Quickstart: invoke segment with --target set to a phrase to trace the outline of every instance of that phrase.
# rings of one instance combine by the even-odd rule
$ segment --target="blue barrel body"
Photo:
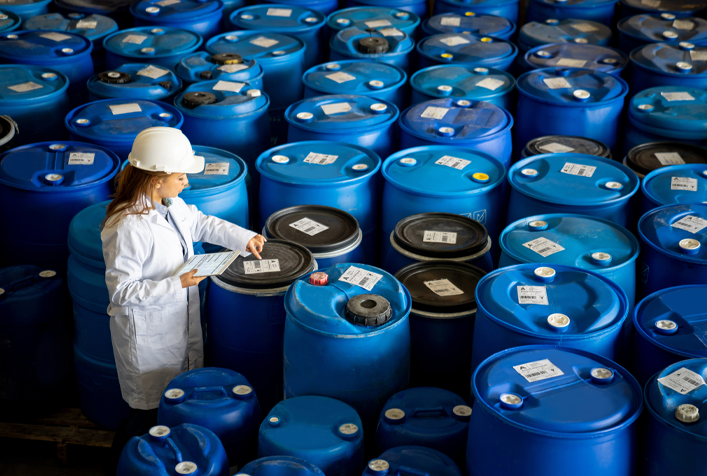
[[[411,37],[415,38],[419,37],[420,17],[414,12],[400,9],[394,6],[390,7],[381,6],[377,5],[355,7],[342,9],[330,14],[327,18],[327,26],[329,30],[329,39],[334,36],[340,31],[347,28],[353,27],[363,30],[370,28],[378,30],[388,28],[392,28],[402,31]]]
[[[516,30],[516,25],[512,22],[502,17],[493,15],[476,14],[470,15],[451,12],[436,15],[428,19],[423,23],[422,28],[425,35],[429,36],[441,34],[460,33],[471,34],[478,37],[491,37],[500,39],[510,41]]]
[[[65,126],[69,130],[72,140],[80,140],[108,148],[117,154],[121,161],[126,161],[132,148],[132,143],[140,131],[150,127],[173,127],[179,129],[183,122],[183,116],[176,108],[165,103],[138,99],[109,99],[88,103],[73,110],[65,117]]]
[[[642,216],[638,225],[638,233],[642,251],[639,275],[639,297],[642,298],[662,289],[673,286],[704,283],[707,278],[707,232],[705,228],[707,217],[707,204],[677,204],[656,208]]]
[[[526,346],[499,352],[481,364],[471,380],[476,400],[471,418],[467,454],[467,470],[471,476],[489,475],[509,476],[521,473],[527,476],[555,476],[566,475],[569,467],[578,476],[598,475],[625,476],[635,474],[637,435],[636,422],[643,408],[641,388],[633,377],[622,367],[608,359],[580,350],[549,346]]]
[[[204,38],[209,38],[222,32],[222,20],[224,4],[219,0],[182,0],[178,2],[162,2],[158,0],[139,0],[131,4],[130,10],[135,20],[135,27],[142,27],[146,26],[182,29],[196,33]]]
[[[289,456],[273,456],[271,457],[261,458],[253,461],[241,468],[238,474],[245,476],[324,476],[324,473],[316,466],[302,459]]]
[[[644,438],[638,453],[642,455],[643,473],[647,476],[656,476],[677,470],[682,472],[698,474],[704,467],[696,459],[680,457],[687,455],[702,455],[707,447],[707,435],[701,426],[677,417],[682,405],[691,405],[699,409],[707,397],[707,388],[704,384],[706,375],[707,359],[690,359],[673,365],[664,369],[648,382],[645,388],[645,405],[647,409],[647,425]],[[684,379],[693,380],[688,385]]]
[[[181,81],[171,70],[156,66],[139,63],[125,64],[111,71],[104,72],[94,76],[87,83],[90,101],[96,101],[104,99],[141,99],[171,103],[174,97],[181,89],[182,85]]]
[[[418,71],[411,77],[410,84],[412,88],[411,104],[413,105],[430,100],[450,97],[456,99],[463,99],[475,101],[481,101],[493,104],[511,112],[515,111],[516,99],[514,92],[515,88],[515,79],[510,73],[495,68],[477,67],[462,65],[442,65],[426,68]]]
[[[280,4],[305,7],[319,11],[325,15],[329,15],[338,9],[338,0],[257,0],[257,3],[266,4]]]
[[[694,61],[693,58],[707,58],[707,46],[696,46],[691,43],[679,45],[672,45],[660,43],[654,43],[637,48],[631,52],[630,57],[632,65],[632,71],[630,85],[632,91],[641,91],[659,86],[675,86],[684,88],[707,89],[707,66],[703,60]]]
[[[665,167],[656,170],[647,175],[641,182],[641,189],[643,198],[642,207],[642,214],[658,207],[666,205],[702,203],[707,202],[707,164],[685,164]]]
[[[405,33],[394,28],[385,29],[370,32],[357,28],[347,28],[337,33],[330,41],[330,61],[337,61],[350,59],[367,60],[391,64],[398,67],[411,74],[417,66],[416,58],[414,53],[415,41]],[[369,37],[381,38],[388,43],[388,50],[383,53],[367,53],[359,50],[359,42]]]
[[[521,158],[526,158],[535,155],[551,153],[559,153],[572,152],[597,156],[602,157],[612,158],[611,152],[606,145],[598,141],[584,137],[557,135],[550,135],[536,138],[528,142],[520,153]]]
[[[616,5],[619,0],[578,0],[562,2],[556,2],[553,0],[531,0],[528,6],[528,12],[527,21],[534,21],[543,22],[548,19],[555,19],[560,20],[569,19],[588,20],[597,22],[612,27],[614,22],[614,16]]]
[[[622,18],[640,14],[652,14],[669,13],[674,15],[679,18],[684,18],[701,14],[707,9],[707,1],[703,0],[698,0],[687,3],[681,0],[661,0],[660,4],[650,3],[644,3],[643,0],[620,0],[619,9],[621,19]]]
[[[0,12],[0,33],[3,33],[13,31],[19,28],[22,23],[22,20],[19,15],[8,10],[2,9]]]
[[[247,82],[257,89],[263,89],[263,69],[259,62],[252,59],[246,60],[235,58],[231,55],[214,56],[206,52],[196,52],[181,58],[174,71],[186,86],[202,81],[221,80],[236,82]]]
[[[434,14],[451,13],[456,13],[464,15],[468,12],[472,12],[476,14],[482,14],[499,16],[517,24],[519,19],[519,0],[438,0],[434,2]]]
[[[627,54],[638,47],[653,43],[665,43],[677,46],[684,41],[697,45],[707,44],[707,20],[695,17],[677,18],[671,12],[662,14],[641,14],[625,18],[617,24],[618,33],[617,48]]]
[[[520,29],[518,41],[518,45],[521,52],[525,52],[536,47],[548,44],[565,43],[590,44],[608,46],[612,35],[611,28],[601,23],[586,20],[570,19],[558,20],[553,18],[540,22],[528,22]]]
[[[508,71],[518,53],[517,47],[511,42],[486,36],[480,38],[471,34],[463,33],[446,33],[428,37],[420,41],[417,46],[417,50],[419,57],[419,67],[423,68],[443,64],[459,64],[474,67],[496,68],[504,71]]]
[[[126,63],[146,63],[165,67],[173,70],[182,57],[197,50],[202,45],[203,39],[199,34],[178,28],[166,27],[139,27],[119,31],[105,38],[103,44],[106,51],[106,69],[115,69]]]
[[[284,342],[284,382],[285,398],[314,394],[338,399],[352,406],[361,418],[365,432],[372,435],[382,406],[391,396],[407,387],[409,382],[410,346],[409,314],[411,306],[410,294],[393,276],[380,269],[365,264],[338,264],[320,271],[328,276],[328,285],[310,284],[310,275],[306,275],[292,284],[285,298],[286,319]],[[389,320],[380,325],[365,326],[352,323],[346,309],[351,303],[372,301],[374,309],[386,309],[390,314]],[[362,285],[352,284],[344,279],[356,282]]]
[[[347,404],[335,399],[321,396],[301,396],[288,399],[277,404],[262,422],[258,434],[258,456],[263,457],[284,455],[304,459],[324,471],[327,476],[358,476],[365,464],[363,449],[363,431],[361,419],[353,408]]]
[[[518,78],[517,85],[519,96],[517,112],[515,118],[517,123],[523,125],[516,130],[515,139],[518,144],[524,144],[537,137],[549,135],[571,135],[585,137],[597,140],[605,144],[611,149],[614,156],[621,156],[617,152],[620,134],[620,121],[625,97],[628,92],[628,85],[621,79],[610,74],[589,69],[571,68],[567,69],[558,67],[535,70],[524,74]],[[535,120],[539,113],[544,117],[542,121]]]
[[[386,157],[398,149],[398,137],[397,120],[400,112],[395,105],[376,98],[350,95],[328,95],[303,100],[290,106],[284,114],[288,124],[288,143],[308,141],[326,140],[336,142],[349,143],[367,148],[382,157]]]
[[[347,60],[318,65],[305,72],[302,79],[304,86],[304,97],[309,98],[326,95],[333,95],[344,94],[365,96],[391,102],[396,105],[399,110],[406,108],[409,104],[407,81],[408,77],[405,71],[391,64],[358,60]]]
[[[610,74],[619,77],[630,63],[629,56],[611,47],[588,44],[573,43],[560,43],[543,45],[535,47],[525,53],[522,59],[518,61],[519,67],[525,72],[537,69],[554,67],[557,68],[583,68]]]
[[[424,19],[428,16],[428,11],[427,2],[424,0],[346,0],[345,5],[347,8],[358,7],[370,7],[375,6],[391,8],[395,8],[416,14],[419,18]]]
[[[134,0],[116,0],[108,2],[100,0],[53,0],[53,6],[56,11],[65,15],[73,13],[81,13],[88,16],[96,14],[110,17],[116,21],[120,29],[125,29],[133,27],[133,17],[130,13],[129,8]]]
[[[169,383],[160,401],[157,421],[159,425],[164,425],[172,428],[185,423],[201,426],[211,431],[219,438],[225,449],[229,466],[240,466],[256,457],[257,431],[261,416],[257,397],[247,379],[236,371],[211,367],[191,370],[176,377]]]
[[[32,17],[49,13],[49,5],[51,4],[51,0],[18,0],[20,1],[8,2],[3,2],[3,10],[6,10],[20,17],[21,21],[26,21]]]
[[[362,476],[377,476],[383,474],[405,474],[445,476],[462,476],[462,472],[454,461],[443,453],[433,449],[420,446],[402,446],[388,450],[375,459],[370,461]],[[387,471],[384,473],[380,470]]]
[[[635,173],[627,167],[610,159],[582,154],[567,153],[537,155],[517,162],[509,171],[509,181],[512,187],[509,202],[507,220],[508,224],[529,216],[548,213],[578,213],[605,219],[624,227],[633,227],[635,222],[631,199],[639,187],[639,180]]]

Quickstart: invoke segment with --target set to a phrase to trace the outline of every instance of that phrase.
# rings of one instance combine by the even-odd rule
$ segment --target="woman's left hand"
[[[249,241],[246,247],[246,251],[251,253],[259,259],[262,259],[259,253],[263,251],[264,244],[267,240],[263,236],[258,234]]]

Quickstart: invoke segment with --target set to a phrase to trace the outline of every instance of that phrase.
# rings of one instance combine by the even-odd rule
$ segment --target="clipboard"
[[[197,255],[194,256],[183,265],[173,276],[179,276],[198,268],[198,272],[194,277],[199,277],[218,276],[222,274],[240,254],[240,251],[225,252]]]

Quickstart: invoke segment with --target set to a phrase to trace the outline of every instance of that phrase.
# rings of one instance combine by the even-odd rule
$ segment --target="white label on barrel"
[[[565,145],[552,142],[554,143],[539,145],[538,148],[551,153],[564,153],[574,151],[574,149]]]
[[[127,104],[113,105],[109,105],[109,109],[110,108],[113,115],[117,115],[135,112],[140,112],[142,111],[139,104],[135,103],[129,103]]]
[[[250,41],[250,43],[260,47],[267,48],[279,43],[279,41],[260,36],[262,37],[257,38]]]
[[[321,106],[323,112],[327,115],[331,115],[351,111],[351,106],[345,102],[343,103],[325,104]]]
[[[392,24],[387,20],[378,20],[374,21],[364,22],[367,27],[371,28],[375,28],[380,27],[391,26]]]
[[[442,119],[449,110],[448,108],[431,107],[427,107],[421,115],[422,118]]]
[[[698,183],[697,179],[685,177],[671,177],[671,190],[678,190],[696,192]]]
[[[644,5],[655,8],[660,6],[660,0],[641,0],[641,3]]]
[[[138,75],[148,77],[154,79],[160,78],[170,72],[167,70],[150,65],[137,72]]]
[[[571,88],[572,86],[567,80],[561,77],[556,78],[546,78],[542,81],[551,89],[556,89]]]
[[[699,51],[695,50],[691,50],[690,53],[691,59],[694,61],[707,61],[707,51],[705,50]]]
[[[95,153],[70,153],[68,161],[68,165],[93,165],[95,157]]]
[[[404,34],[403,32],[395,28],[387,28],[385,29],[379,30],[379,33],[386,37],[392,37],[403,36]]]
[[[210,163],[205,165],[204,175],[228,175],[230,166],[230,164],[226,162],[227,163]]]
[[[359,286],[371,292],[377,282],[382,279],[383,275],[375,273],[353,266],[351,266],[339,279],[339,281],[347,282],[347,283]]]
[[[15,92],[22,93],[43,88],[44,86],[30,81],[30,82],[23,83],[7,87]]]
[[[156,4],[165,7],[163,6],[167,6],[180,3],[180,0],[163,0],[159,2],[156,2]]]
[[[423,237],[423,242],[441,243],[452,244],[456,244],[457,234],[456,232],[449,232],[431,231],[425,230]]]
[[[235,73],[243,70],[248,69],[248,66],[244,64],[231,64],[227,65],[223,65],[218,67],[217,69],[228,73]]]
[[[342,72],[336,72],[338,73],[334,73],[324,76],[327,78],[340,84],[349,81],[354,80],[357,78],[356,77],[346,73]]]
[[[439,296],[445,297],[448,296],[462,295],[464,292],[453,284],[447,279],[439,279],[432,281],[424,281],[424,284],[433,292]]]
[[[667,153],[656,153],[654,154],[661,164],[664,166],[685,164],[684,160],[681,157],[677,152],[669,152]]]
[[[50,33],[41,34],[40,37],[52,40],[56,42],[59,42],[67,40],[72,38],[71,36],[62,34],[60,33],[52,32],[48,32]]]
[[[673,27],[677,29],[688,30],[692,30],[694,27],[694,23],[692,22],[693,21],[676,19],[673,23]]]
[[[460,26],[460,22],[461,18],[459,17],[452,17],[446,16],[448,17],[442,17],[441,20],[441,25],[446,26]]]
[[[451,47],[470,43],[469,41],[464,38],[457,36],[453,36],[455,37],[450,37],[438,40],[441,42]]]
[[[292,13],[292,9],[270,8],[267,11],[266,15],[268,16],[285,17],[290,17]]]
[[[664,377],[658,379],[658,382],[667,387],[683,395],[687,394],[706,384],[700,375],[684,367]]]
[[[471,163],[471,161],[463,159],[450,156],[443,156],[435,162],[435,164],[447,166],[453,168],[460,170],[463,170],[467,165]]]
[[[661,92],[661,94],[668,102],[675,101],[691,101],[696,99],[693,96],[686,92]]]
[[[493,78],[486,78],[476,83],[476,86],[484,88],[490,90],[494,91],[503,85],[504,85],[504,81]]]
[[[523,244],[523,246],[535,252],[543,257],[547,257],[558,252],[565,250],[562,246],[544,237],[541,237]]]
[[[311,163],[319,165],[328,165],[333,163],[337,160],[338,156],[322,154],[311,152],[304,160],[305,163]]]
[[[231,82],[221,80],[211,89],[217,91],[227,91],[239,93],[246,84],[237,82]]]
[[[308,218],[303,218],[289,225],[299,231],[304,233],[310,236],[314,236],[330,228],[326,226]]]
[[[147,36],[137,35],[127,35],[122,41],[122,42],[127,43],[137,44],[139,45],[143,43],[147,38]]]
[[[279,260],[276,259],[264,260],[243,261],[244,269],[246,275],[254,274],[258,274],[272,272],[276,272],[280,271]]]
[[[578,68],[584,67],[587,62],[587,60],[576,59],[566,58],[562,58],[557,61],[556,65],[559,66],[576,67],[580,67]]]
[[[524,285],[522,286],[517,286],[518,300],[520,304],[528,304],[549,305],[546,287],[544,286],[528,286]]]
[[[512,367],[517,372],[530,383],[564,375],[565,374],[548,359],[544,359],[544,360],[532,362]]]
[[[588,23],[578,23],[576,24],[571,25],[571,27],[579,31],[584,32],[590,32],[599,30],[600,29]]]
[[[95,29],[97,26],[98,22],[96,21],[81,20],[77,22],[76,27],[76,28],[81,29]]]
[[[585,177],[592,177],[597,167],[593,166],[589,166],[581,164],[566,163],[561,170],[562,173],[568,174]]]
[[[684,230],[689,232],[693,234],[697,233],[707,227],[707,220],[701,218],[697,216],[687,216],[672,224],[672,227]]]

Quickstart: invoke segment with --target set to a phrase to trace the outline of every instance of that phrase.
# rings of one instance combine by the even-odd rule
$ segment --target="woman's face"
[[[173,198],[177,196],[189,185],[188,181],[187,174],[175,174],[173,173],[157,182],[155,192],[161,199],[168,198]]]

